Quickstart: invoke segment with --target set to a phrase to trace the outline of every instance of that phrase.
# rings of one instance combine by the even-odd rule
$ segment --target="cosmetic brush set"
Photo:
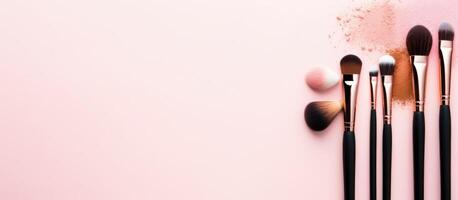
[[[320,131],[326,129],[341,111],[344,116],[343,155],[344,200],[355,200],[355,162],[356,158],[355,127],[355,120],[357,104],[358,87],[360,83],[360,76],[362,65],[361,59],[354,55],[346,55],[340,60],[341,82],[343,93],[343,101],[318,101],[308,104],[304,112],[305,123],[313,130]],[[412,72],[413,91],[415,102],[415,107],[412,124],[414,200],[424,200],[425,121],[425,102],[428,61],[433,39],[429,30],[425,26],[417,25],[410,29],[406,38],[406,44],[409,55]],[[370,200],[376,200],[376,179],[377,165],[376,161],[377,137],[377,117],[376,104],[379,73],[382,88],[383,118],[382,147],[382,172],[383,176],[382,185],[382,195],[384,200],[391,200],[391,175],[392,153],[392,121],[392,105],[393,80],[396,64],[395,59],[389,55],[384,55],[379,60],[379,66],[369,71],[369,79],[371,99],[369,140],[370,184]],[[439,28],[439,45],[441,100],[438,135],[440,143],[441,200],[451,200],[451,131],[450,98],[451,61],[453,47],[454,31],[451,25],[447,23],[442,23]],[[314,84],[314,90],[322,89],[327,90],[338,83],[336,77],[328,70],[322,70],[320,76],[321,84]],[[307,83],[312,82],[313,78],[307,77]],[[327,75],[332,78],[325,78]]]

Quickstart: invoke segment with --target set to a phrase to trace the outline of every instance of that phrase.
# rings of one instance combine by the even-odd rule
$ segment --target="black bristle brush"
[[[342,103],[338,101],[315,101],[317,102],[312,102],[307,105],[304,111],[304,115],[305,121],[309,128],[316,131],[320,131],[326,129],[333,120],[342,110]]]
[[[442,23],[439,28],[439,54],[441,67],[440,70],[441,99],[440,114],[439,123],[440,121],[440,130],[439,134],[440,142],[440,156],[441,178],[441,200],[451,200],[451,131],[450,100],[450,91],[451,69],[452,52],[453,48],[454,31],[451,25],[447,23]]]
[[[354,55],[347,55],[342,58],[340,63],[342,76],[342,86],[344,99],[343,103],[344,119],[343,148],[343,166],[344,188],[344,200],[355,200],[355,149],[356,151],[355,142],[355,119],[358,88],[359,79],[362,65],[362,61],[358,57]]]
[[[376,194],[377,196],[376,187],[376,159],[377,136],[376,132],[377,128],[376,107],[377,88],[378,78],[378,68],[373,68],[375,69],[371,69],[369,73],[371,90],[371,104],[370,127],[370,139],[369,143],[370,153],[370,187],[370,200],[376,200]]]
[[[415,102],[415,110],[413,116],[413,168],[414,174],[414,200],[424,200],[424,164],[425,142],[425,127],[424,106],[427,68],[428,64],[428,58],[432,45],[432,36],[429,30],[425,27],[421,25],[417,25],[410,29],[406,39],[406,43],[409,55],[413,73],[413,83]]]
[[[383,196],[383,200],[391,200],[391,174],[392,152],[392,128],[391,124],[392,112],[392,94],[393,80],[393,76],[395,65],[395,60],[392,56],[386,55],[379,58],[379,65],[381,77],[382,86],[383,90],[383,112],[384,116],[382,150],[383,156],[383,170],[383,182],[382,186]]]

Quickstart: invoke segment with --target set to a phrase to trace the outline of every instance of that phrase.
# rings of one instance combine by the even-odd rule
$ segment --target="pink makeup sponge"
[[[312,89],[316,91],[324,91],[329,89],[337,85],[340,79],[339,75],[334,71],[330,69],[321,67],[323,68],[317,68],[313,69],[307,73],[306,78],[306,84]]]

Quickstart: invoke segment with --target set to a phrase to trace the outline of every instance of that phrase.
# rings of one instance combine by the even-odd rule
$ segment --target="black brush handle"
[[[392,153],[392,128],[390,124],[384,124],[383,129],[383,182],[383,200],[390,200],[391,198],[391,175]]]
[[[441,200],[451,200],[451,126],[450,107],[447,105],[441,105],[440,110],[440,148],[441,184]]]
[[[344,132],[343,141],[343,161],[344,183],[344,200],[354,200],[355,198],[355,143],[355,135],[353,131],[346,131]]]
[[[376,111],[375,109],[371,109],[370,122],[370,200],[376,200],[376,142],[377,144],[376,135],[377,126],[376,119]]]
[[[424,162],[425,140],[425,124],[424,113],[415,111],[413,118],[413,150],[414,184],[414,200],[424,200]]]

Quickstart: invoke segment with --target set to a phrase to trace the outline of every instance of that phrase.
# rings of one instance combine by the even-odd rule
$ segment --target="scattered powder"
[[[396,60],[396,66],[394,74],[393,95],[393,100],[402,103],[409,104],[413,103],[412,74],[410,63],[409,56],[405,47],[405,38],[400,38],[398,34],[405,34],[402,26],[400,30],[399,23],[404,24],[404,20],[402,16],[404,10],[396,8],[401,1],[389,0],[376,0],[363,4],[353,5],[343,14],[336,17],[337,27],[338,29],[329,35],[329,39],[336,49],[342,42],[360,51],[367,59],[376,61],[378,56],[382,54],[391,54]],[[401,22],[396,18],[399,14]]]
[[[408,52],[405,48],[399,48],[397,49],[393,49],[388,51],[387,53],[394,57],[396,61],[396,65],[394,73],[393,88],[393,101],[397,101],[401,103],[412,104],[414,96],[413,97],[412,74],[412,70],[410,64],[410,60]]]
[[[338,26],[338,30],[329,36],[333,36],[337,33],[342,33],[343,40],[350,45],[358,47],[363,51],[370,51],[368,52],[376,51],[383,52],[387,50],[387,48],[393,48],[397,47],[392,41],[396,16],[395,7],[391,1],[384,1],[380,2],[374,1],[374,2],[356,7],[351,8],[347,13],[336,17],[336,19]]]

